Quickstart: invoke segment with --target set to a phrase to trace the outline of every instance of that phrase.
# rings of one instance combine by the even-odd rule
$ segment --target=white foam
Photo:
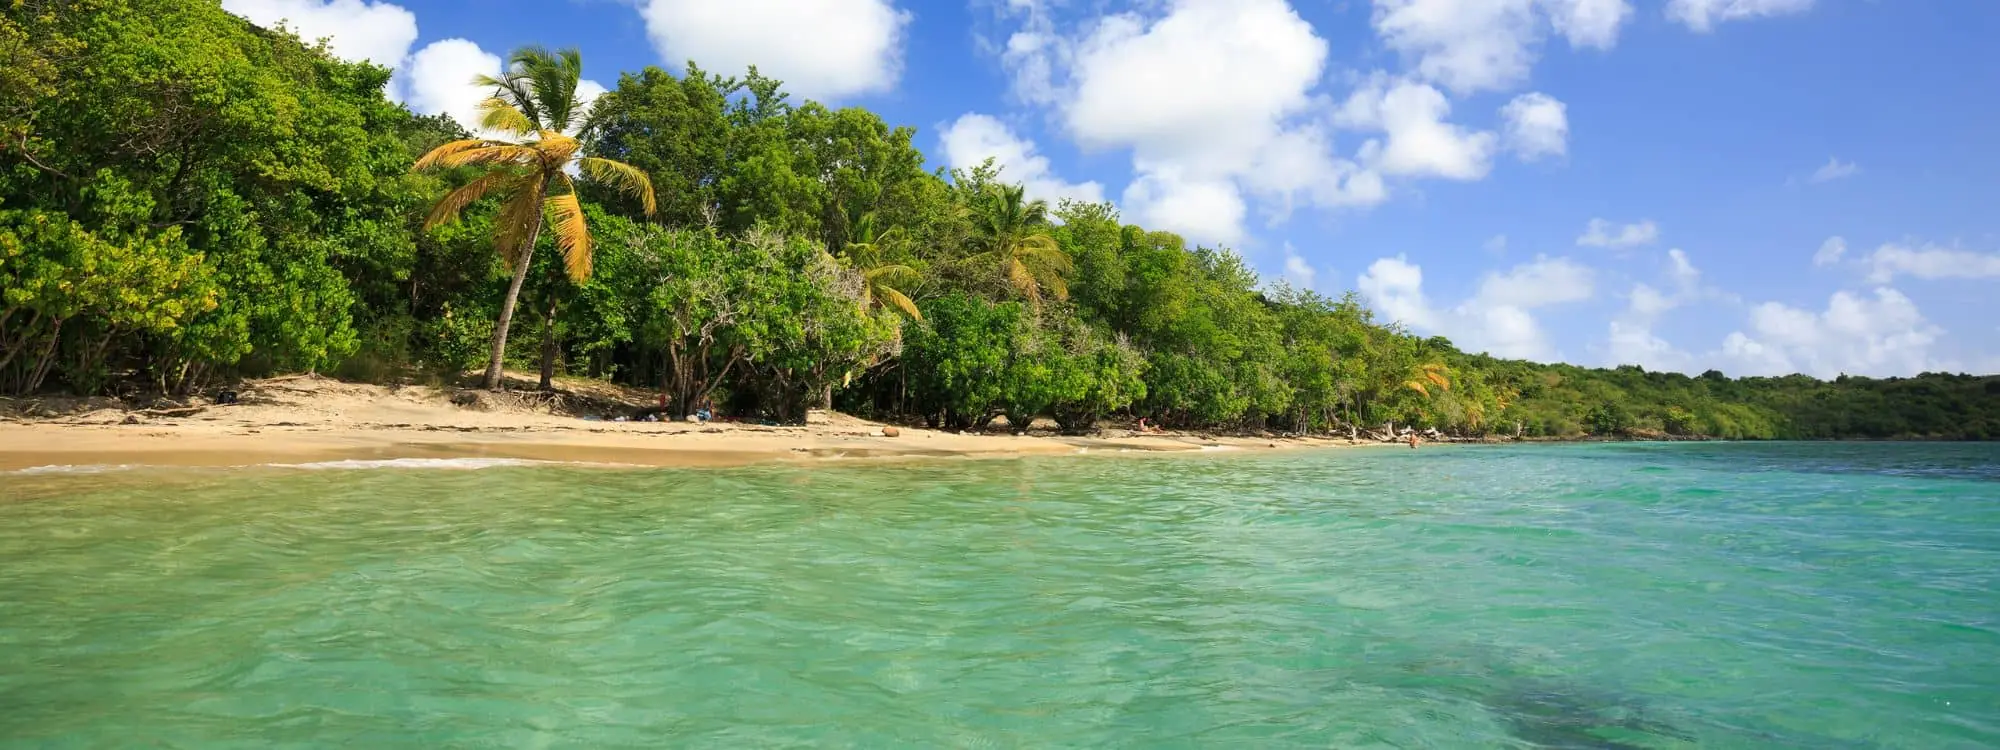
[[[88,465],[48,465],[24,468],[10,471],[0,471],[0,474],[29,475],[46,474],[90,474],[129,470],[139,468],[133,465],[86,464]]]
[[[505,458],[469,458],[408,458],[361,460],[342,460],[293,464],[264,464],[271,467],[308,470],[425,469],[469,470],[565,463]]]
[[[1223,445],[1201,445],[1198,450],[1202,452],[1229,451],[1241,450],[1241,446]]]
[[[249,468],[319,470],[367,470],[390,469],[431,470],[474,470],[492,468],[546,465],[618,467],[622,464],[528,460],[524,459],[467,457],[463,458],[411,458],[356,460],[342,460],[302,463],[272,463],[203,467],[187,467],[194,469],[242,469]],[[175,468],[164,466],[150,466],[138,464],[79,464],[75,465],[45,465],[9,471],[0,471],[0,475],[35,475],[94,474],[156,468]]]

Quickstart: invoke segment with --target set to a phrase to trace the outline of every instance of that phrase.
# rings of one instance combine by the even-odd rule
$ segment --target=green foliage
[[[43,211],[0,211],[0,383],[12,393],[29,393],[41,387],[50,376],[86,392],[106,383],[113,358],[142,347],[235,349],[239,342],[206,340],[214,331],[190,326],[196,318],[216,308],[218,294],[215,271],[187,247],[176,227],[159,233],[100,236],[62,215]]]
[[[922,416],[930,425],[950,429],[965,429],[983,426],[999,413],[1011,393],[1018,391],[1008,381],[1011,359],[1030,330],[1025,309],[1017,302],[993,302],[963,292],[954,292],[922,304],[924,319],[906,330],[903,358],[911,411]]]
[[[1042,204],[992,164],[929,174],[911,128],[891,126],[871,111],[796,101],[754,68],[729,78],[690,66],[679,76],[654,68],[627,74],[585,114],[573,107],[577,57],[525,48],[495,86],[512,109],[489,107],[487,126],[581,127],[581,137],[521,133],[540,167],[587,152],[632,166],[581,160],[577,172],[492,166],[523,154],[470,136],[447,117],[420,117],[382,97],[388,70],[334,59],[283,30],[259,29],[209,3],[186,0],[18,0],[0,16],[0,251],[0,390],[101,392],[119,385],[187,390],[219,377],[325,368],[367,379],[458,374],[487,356],[518,292],[543,347],[512,350],[513,360],[662,390],[673,415],[712,395],[738,415],[793,422],[834,395],[850,408],[965,430],[1004,414],[1017,429],[1046,416],[1068,432],[1088,432],[1102,420],[1148,416],[1169,426],[1321,433],[1420,427],[1467,435],[1990,439],[2000,435],[2000,378],[1937,374],[1902,379],[1701,376],[1498,360],[1382,324],[1353,293],[1336,298],[1261,281],[1236,254],[1125,223],[1111,204]],[[423,223],[439,202],[459,221]],[[553,237],[537,235],[545,209]]]

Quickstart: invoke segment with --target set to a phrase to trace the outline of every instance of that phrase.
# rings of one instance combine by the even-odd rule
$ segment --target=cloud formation
[[[1577,238],[1576,242],[1579,246],[1609,248],[1628,248],[1652,244],[1658,240],[1659,232],[1658,226],[1652,220],[1643,220],[1632,224],[1618,225],[1601,218],[1593,218],[1589,222],[1584,233]]]
[[[1805,12],[1814,5],[1814,0],[1669,0],[1665,11],[1668,18],[1698,32],[1708,33],[1719,22],[1778,16]]]
[[[1499,357],[1549,361],[1558,355],[1533,313],[1538,309],[1590,300],[1595,295],[1596,275],[1592,270],[1568,259],[1542,256],[1504,271],[1490,272],[1483,276],[1473,297],[1452,307],[1434,306],[1424,290],[1422,268],[1399,256],[1377,259],[1356,281],[1356,289],[1389,319],[1424,333],[1445,335],[1466,351],[1485,352]]]
[[[1615,46],[1620,29],[1633,12],[1626,0],[1375,0],[1372,22],[1384,44],[1413,62],[1413,71],[1424,80],[1434,82],[1458,94],[1505,89],[1526,80],[1544,39],[1551,30],[1562,35],[1573,48],[1609,49]]]
[[[1900,275],[1927,280],[2000,278],[2000,254],[1986,254],[1932,245],[1915,246],[1891,243],[1880,246],[1862,261],[1868,270],[1867,279],[1872,284],[1888,284]]]
[[[1053,202],[1066,198],[1092,202],[1104,200],[1103,186],[1094,181],[1071,183],[1054,174],[1047,157],[1038,153],[1033,142],[1018,136],[1006,125],[994,117],[978,113],[967,113],[941,128],[940,143],[948,166],[955,169],[965,169],[977,166],[988,158],[993,158],[1003,180],[1021,183],[1029,197]]]
[[[1692,368],[1693,358],[1656,334],[1654,328],[1664,314],[1679,307],[1690,304],[1706,296],[1701,284],[1701,274],[1684,251],[1677,248],[1667,251],[1668,265],[1665,272],[1668,287],[1664,290],[1643,282],[1634,284],[1629,294],[1627,307],[1609,323],[1607,344],[1609,359],[1605,365],[1635,364],[1653,370],[1685,371]]]
[[[1362,163],[1387,175],[1440,178],[1464,181],[1480,180],[1489,173],[1498,138],[1494,133],[1469,130],[1446,121],[1452,107],[1442,92],[1427,84],[1411,81],[1388,81],[1379,77],[1376,81],[1353,92],[1334,117],[1344,127],[1381,130],[1385,137],[1366,141],[1357,154]]]
[[[1748,332],[1734,331],[1724,339],[1721,355],[1731,362],[1737,374],[1774,375],[1801,373],[1826,378],[1844,374],[1879,376],[1908,376],[1930,370],[1947,368],[1932,358],[1931,349],[1944,332],[1924,318],[1913,301],[1894,288],[1878,287],[1869,295],[1842,291],[1832,294],[1825,311],[1810,311],[1775,302],[1759,304],[1750,310]]]
[[[1531,161],[1546,157],[1561,157],[1566,155],[1569,129],[1566,105],[1553,97],[1537,92],[1519,95],[1500,111],[1505,122],[1504,137],[1507,147],[1524,160]]]
[[[891,90],[900,78],[907,27],[913,16],[886,0],[644,0],[638,5],[650,38],[664,64],[671,69],[691,59],[706,68],[727,75],[739,75],[751,65],[758,66],[760,73],[783,81],[787,90],[811,98],[836,99]]]
[[[1330,129],[1318,122],[1314,90],[1322,81],[1328,50],[1326,42],[1283,0],[1175,0],[1156,13],[1126,12],[1105,16],[1085,24],[1057,24],[1032,3],[1025,26],[1010,37],[1001,58],[1012,74],[1016,96],[1047,108],[1067,135],[1088,150],[1130,150],[1134,175],[1120,202],[1133,217],[1198,241],[1235,242],[1242,239],[1251,195],[1268,201],[1272,213],[1281,217],[1299,203],[1323,206],[1366,206],[1387,198],[1380,176],[1334,153]]]
[[[364,60],[392,69],[400,68],[418,36],[416,17],[412,12],[395,4],[362,0],[222,0],[224,9],[263,27],[285,26],[309,43],[324,38],[327,42],[329,51],[337,57],[350,60]]]

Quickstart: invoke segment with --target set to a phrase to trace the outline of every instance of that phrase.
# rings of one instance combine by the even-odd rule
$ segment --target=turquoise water
[[[781,466],[720,470],[621,470],[579,467],[245,469],[0,475],[0,746],[721,747],[1996,747],[2000,737],[2000,447],[1972,445],[1576,445]]]

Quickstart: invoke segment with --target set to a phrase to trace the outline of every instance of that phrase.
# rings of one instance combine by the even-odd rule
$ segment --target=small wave
[[[355,459],[292,464],[263,464],[269,467],[308,470],[426,469],[471,470],[491,468],[562,464],[567,462],[555,462],[505,458],[397,458],[393,459]]]
[[[0,471],[0,475],[78,474],[92,474],[135,469],[137,466],[126,464],[84,464],[82,465],[49,465],[30,467],[8,471]]]
[[[358,459],[297,463],[271,463],[194,467],[183,467],[193,469],[288,469],[317,471],[398,469],[421,470],[472,470],[509,467],[544,466],[573,466],[615,468],[628,468],[634,466],[628,464],[534,460],[507,458],[469,458],[426,458]],[[152,469],[183,468],[168,465],[125,464],[76,464],[38,466],[0,472],[0,476],[94,474]]]

